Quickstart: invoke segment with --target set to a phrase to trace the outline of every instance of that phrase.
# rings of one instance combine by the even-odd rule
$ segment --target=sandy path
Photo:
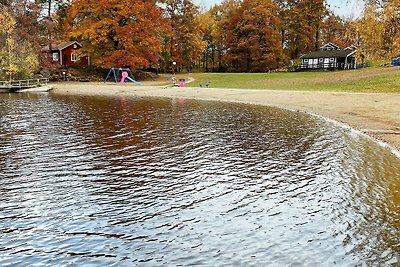
[[[156,86],[138,86],[97,83],[84,84],[81,83],[77,84],[57,84],[52,92],[56,94],[108,95],[117,95],[122,94],[140,96],[168,97],[173,98],[178,97],[208,100],[230,101],[257,104],[271,106],[308,112],[320,115],[346,124],[369,135],[385,142],[400,150],[400,94],[343,93],[327,92],[289,91],[261,90],[225,89],[203,88],[193,88],[189,87],[183,88],[175,88]]]

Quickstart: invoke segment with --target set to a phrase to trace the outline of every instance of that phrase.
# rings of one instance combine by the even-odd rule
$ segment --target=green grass
[[[209,87],[219,88],[256,89],[283,90],[302,90],[311,91],[368,92],[400,93],[400,67],[381,68],[377,67],[358,70],[352,70],[328,72],[303,72],[255,73],[195,73],[191,76],[196,80],[188,86],[199,87],[200,83],[207,81],[211,82]]]

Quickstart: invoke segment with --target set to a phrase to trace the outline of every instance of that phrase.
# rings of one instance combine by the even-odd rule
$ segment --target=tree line
[[[358,47],[359,55],[375,61],[387,60],[400,54],[400,0],[365,0],[365,9],[359,18],[342,18],[334,14],[324,0],[226,0],[208,10],[203,10],[188,0],[0,0],[0,74],[1,78],[26,76],[39,66],[46,68],[52,64],[50,56],[43,56],[43,47],[51,48],[60,41],[76,40],[84,46],[80,53],[90,56],[93,64],[104,68],[123,66],[134,68],[156,68],[168,71],[177,68],[175,71],[197,69],[205,71],[262,72],[284,68],[297,61],[302,54],[316,50],[324,43],[332,42],[343,47],[354,45]]]

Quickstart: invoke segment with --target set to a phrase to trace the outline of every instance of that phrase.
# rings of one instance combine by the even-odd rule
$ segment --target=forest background
[[[0,79],[27,78],[40,69],[53,69],[58,67],[52,62],[50,53],[43,50],[46,46],[50,49],[62,41],[74,40],[82,44],[81,55],[89,55],[93,65],[104,68],[128,66],[133,69],[150,68],[166,71],[183,71],[192,70],[217,72],[265,72],[284,69],[297,62],[302,54],[316,50],[323,44],[331,42],[344,47],[355,45],[358,49],[358,56],[379,64],[400,55],[400,0],[365,0],[364,10],[361,16],[353,19],[343,18],[333,13],[325,0],[225,0],[205,11],[189,0],[0,0]]]

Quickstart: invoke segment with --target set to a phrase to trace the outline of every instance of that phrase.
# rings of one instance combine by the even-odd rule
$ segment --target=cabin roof
[[[354,53],[355,53],[356,50],[352,49],[344,49],[340,50],[334,50],[320,51],[316,51],[308,53],[300,57],[305,59],[318,58],[341,58],[349,56]]]
[[[67,42],[63,42],[58,44],[52,44],[52,51],[56,50],[60,50],[60,51],[74,44],[76,44],[80,47],[82,47],[82,45],[76,41],[71,41]],[[47,51],[49,50],[49,46],[46,46],[41,49],[43,51]]]
[[[320,50],[339,50],[343,49],[339,46],[335,44],[329,42],[329,43],[326,44],[321,47],[320,46]]]
[[[63,42],[59,44],[55,47],[54,46],[53,50],[62,50],[74,44],[76,44],[80,46],[81,47],[83,46],[79,44],[79,43],[75,41],[71,41],[69,42]]]

